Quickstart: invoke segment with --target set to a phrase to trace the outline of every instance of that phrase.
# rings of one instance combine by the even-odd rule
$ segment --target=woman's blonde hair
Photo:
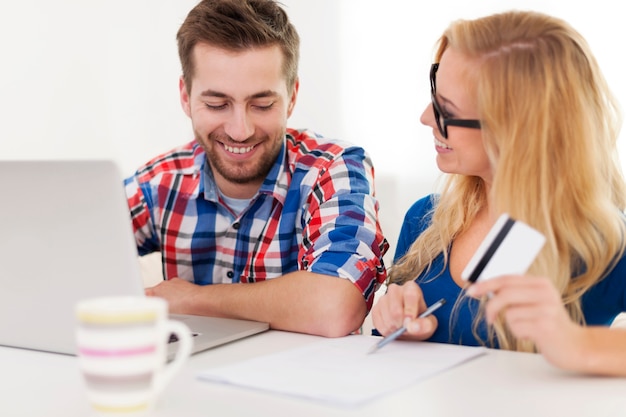
[[[547,238],[546,244],[528,273],[549,276],[562,295],[565,306],[575,321],[584,323],[580,301],[583,294],[606,275],[624,251],[625,230],[623,212],[626,205],[626,191],[617,156],[616,141],[621,121],[618,107],[584,38],[564,21],[536,12],[512,11],[477,19],[454,21],[440,39],[435,59],[437,63],[447,48],[452,48],[477,64],[475,90],[482,127],[483,143],[493,168],[493,183],[488,193],[482,178],[462,175],[448,175],[432,214],[432,222],[391,270],[390,281],[401,283],[412,279],[430,266],[433,259],[443,252],[445,261],[452,241],[470,225],[476,215],[488,202],[492,213],[507,213],[541,231]],[[500,319],[491,329],[491,337],[496,337],[501,348],[526,351],[534,350],[534,346],[514,338]],[[484,317],[480,314],[475,320],[475,325]]]

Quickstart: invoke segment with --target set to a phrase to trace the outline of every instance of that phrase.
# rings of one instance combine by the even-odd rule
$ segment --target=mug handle
[[[162,373],[158,375],[155,381],[154,388],[155,395],[162,391],[171,379],[182,367],[190,356],[192,348],[192,341],[191,330],[184,323],[173,320],[168,320],[165,327],[167,336],[169,339],[170,334],[175,334],[178,339],[178,348],[175,356],[173,360],[165,365]]]

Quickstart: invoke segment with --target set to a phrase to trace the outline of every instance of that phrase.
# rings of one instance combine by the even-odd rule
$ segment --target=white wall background
[[[37,158],[112,158],[118,162],[124,175],[154,155],[191,139],[189,124],[179,105],[177,85],[180,71],[175,42],[176,31],[195,0],[28,0],[0,1],[0,159]],[[419,115],[429,101],[427,77],[435,41],[452,19],[475,17],[512,8],[544,11],[566,19],[588,39],[617,97],[626,104],[626,62],[621,51],[626,35],[626,27],[614,1],[500,0],[430,2],[411,0],[282,0],[302,37],[300,98],[290,125],[294,127],[306,127],[365,146],[372,155],[377,169],[384,213],[390,226],[385,229],[394,243],[400,218],[412,200],[428,192],[438,172],[435,166],[431,132],[419,124]],[[625,139],[621,139],[621,154],[626,153]]]

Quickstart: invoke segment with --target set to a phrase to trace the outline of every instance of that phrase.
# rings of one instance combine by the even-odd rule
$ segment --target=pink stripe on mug
[[[83,347],[79,347],[79,354],[83,356],[104,357],[116,357],[133,356],[151,353],[155,353],[157,347],[153,346],[148,346],[135,348],[123,349],[96,349]]]

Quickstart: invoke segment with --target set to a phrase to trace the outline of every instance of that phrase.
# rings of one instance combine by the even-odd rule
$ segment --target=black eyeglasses
[[[448,137],[447,126],[455,126],[478,129],[482,128],[479,120],[471,119],[459,119],[445,118],[443,115],[444,113],[441,108],[436,99],[436,73],[440,63],[435,63],[431,65],[430,77],[431,93],[432,106],[437,126],[443,138],[447,139]]]

